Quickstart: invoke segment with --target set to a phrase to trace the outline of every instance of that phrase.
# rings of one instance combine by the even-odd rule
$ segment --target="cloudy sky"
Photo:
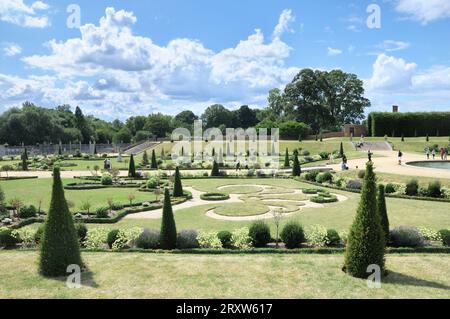
[[[125,118],[131,115],[159,112],[174,114],[187,109],[199,113],[210,104],[221,103],[233,109],[244,103],[256,107],[265,107],[268,90],[275,87],[283,88],[301,68],[307,67],[325,70],[337,68],[357,74],[364,82],[367,97],[372,101],[372,110],[389,110],[391,104],[399,104],[402,111],[435,110],[450,110],[450,0],[380,0],[364,1],[328,0],[256,0],[234,1],[186,0],[69,1],[61,0],[0,0],[0,112],[29,100],[47,108],[62,104],[80,105],[86,113],[109,119]],[[373,28],[374,24],[371,4],[376,4],[380,10],[380,28]]]

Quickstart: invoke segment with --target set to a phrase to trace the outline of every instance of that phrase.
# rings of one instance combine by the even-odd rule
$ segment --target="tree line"
[[[192,131],[194,120],[202,119],[204,128],[217,127],[221,129],[230,128],[279,128],[281,138],[298,139],[310,134],[320,134],[318,132],[339,130],[344,123],[359,123],[364,117],[364,109],[370,106],[370,101],[364,97],[363,82],[353,74],[346,73],[340,70],[325,71],[302,69],[283,90],[273,89],[269,92],[267,107],[260,109],[252,108],[245,104],[233,111],[220,104],[211,105],[199,116],[189,110],[183,111],[174,116],[158,113],[151,114],[147,116],[132,116],[124,122],[117,120],[109,122],[84,113],[78,105],[73,112],[71,105],[62,105],[52,109],[40,107],[30,102],[23,103],[22,107],[13,107],[0,115],[0,142],[12,145],[45,143],[70,143],[88,143],[93,140],[99,143],[122,143],[138,142],[149,138],[170,136],[173,129],[183,127]]]

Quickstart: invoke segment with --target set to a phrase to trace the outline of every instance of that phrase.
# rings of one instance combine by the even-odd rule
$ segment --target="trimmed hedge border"
[[[95,189],[114,188],[137,188],[141,186],[140,184],[135,184],[115,185],[105,185],[98,183],[69,183],[71,184],[66,184],[63,189],[72,190],[91,190]]]
[[[330,194],[330,195],[322,193],[320,193],[320,195],[310,198],[311,203],[312,202],[321,204],[338,202],[338,200],[337,196],[333,195]]]
[[[201,194],[200,197],[202,200],[209,201],[221,201],[230,199],[230,197],[228,194],[220,193],[204,193],[206,194]]]
[[[38,179],[38,176],[12,176],[10,177],[0,177],[1,182],[2,181],[19,180]]]
[[[402,199],[418,200],[427,201],[441,202],[450,203],[450,199],[442,198],[423,197],[417,196],[398,195],[392,194],[385,194],[386,197]],[[315,182],[300,179],[296,179],[297,181],[302,182],[321,187],[333,189],[342,191],[355,193],[360,194],[361,190],[343,188],[335,186],[336,185],[326,184],[322,184]]]

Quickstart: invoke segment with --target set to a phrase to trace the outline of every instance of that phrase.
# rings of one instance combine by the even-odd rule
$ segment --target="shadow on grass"
[[[430,288],[441,289],[450,291],[450,286],[436,282],[431,281],[422,279],[396,272],[392,271],[388,271],[387,275],[382,282],[387,283],[401,285],[410,286],[425,287]]]

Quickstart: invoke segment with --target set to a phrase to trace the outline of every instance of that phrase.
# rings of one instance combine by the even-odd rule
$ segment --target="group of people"
[[[430,152],[430,148],[426,148],[426,153],[427,159],[430,159],[430,153],[431,155],[433,160],[435,160],[436,154],[436,150],[434,147]],[[445,148],[441,148],[439,152],[440,154],[441,160],[447,160],[449,150]]]

